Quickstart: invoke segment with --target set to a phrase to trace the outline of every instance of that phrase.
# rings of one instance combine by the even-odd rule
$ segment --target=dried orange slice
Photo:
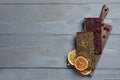
[[[92,70],[90,69],[88,70],[81,71],[81,74],[84,75],[89,75],[90,74]]]
[[[88,60],[82,56],[81,56],[77,57],[77,59],[75,61],[75,68],[80,71],[85,71],[83,70],[87,69],[88,65]]]
[[[69,52],[68,57],[68,62],[71,64],[69,65],[74,65],[76,57],[76,50],[73,50]]]

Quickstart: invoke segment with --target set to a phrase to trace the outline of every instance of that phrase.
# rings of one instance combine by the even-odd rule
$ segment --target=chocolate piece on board
[[[95,62],[94,49],[94,36],[93,32],[77,32],[77,36],[76,40],[77,46],[77,57],[80,56],[81,56],[85,57],[88,61],[88,69],[94,69],[95,67]]]
[[[84,30],[82,31],[87,32],[94,32],[94,38],[95,50],[95,54],[101,54],[102,52],[102,46],[101,33],[101,19],[99,18],[85,18],[84,25]]]

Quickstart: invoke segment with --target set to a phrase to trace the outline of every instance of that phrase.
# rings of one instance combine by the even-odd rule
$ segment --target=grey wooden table
[[[0,80],[120,80],[120,25],[120,0],[0,0]],[[92,78],[88,77],[83,77],[74,69],[68,68],[67,66],[66,59],[68,52],[74,49],[74,42],[75,34],[81,30],[81,24],[85,16],[86,17],[98,17],[103,4],[107,4],[109,6],[110,10],[109,14],[105,20],[105,22],[113,26],[113,29],[109,39],[106,45],[102,56],[100,60],[94,75]]]

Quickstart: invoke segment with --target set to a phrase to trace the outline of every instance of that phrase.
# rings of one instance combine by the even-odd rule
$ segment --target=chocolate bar
[[[101,33],[101,19],[99,18],[85,18],[84,25],[84,32],[94,32],[94,38],[95,50],[95,54],[101,54],[102,52],[102,46]]]
[[[109,9],[105,4],[103,7],[99,18],[85,18],[84,24],[84,28],[83,31],[86,32],[94,32],[94,38],[95,50],[95,54],[101,54],[103,50],[102,47],[102,37],[101,39],[102,35],[101,37],[102,33],[102,31],[101,33],[102,29],[101,26],[103,21],[105,18],[109,10]],[[105,36],[104,35],[104,37],[105,37]]]
[[[88,61],[89,65],[88,63],[88,69],[89,69],[93,70],[95,67],[95,62],[94,49],[94,36],[93,32],[77,32],[77,36],[76,40],[77,44],[77,57],[80,56],[81,56],[85,57]]]

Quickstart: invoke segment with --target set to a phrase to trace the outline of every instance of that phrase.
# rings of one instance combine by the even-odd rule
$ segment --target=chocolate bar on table
[[[80,56],[82,56],[88,60],[88,68],[86,69],[91,69],[92,71],[95,67],[95,62],[94,49],[94,36],[93,32],[77,32],[77,36],[76,40],[77,44],[77,57]]]

